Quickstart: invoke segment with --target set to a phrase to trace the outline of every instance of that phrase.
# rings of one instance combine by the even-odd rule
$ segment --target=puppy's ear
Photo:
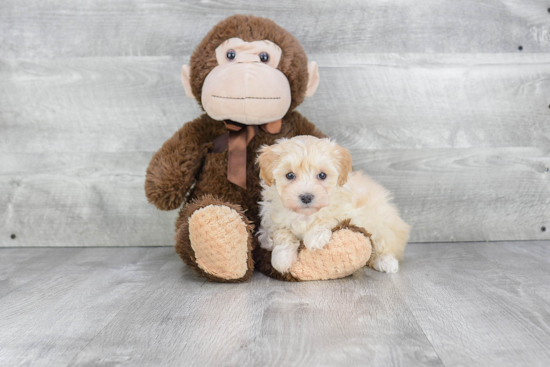
[[[258,150],[259,154],[257,158],[257,162],[260,168],[260,177],[268,186],[272,186],[274,181],[273,172],[276,166],[276,162],[278,155],[274,150],[273,146],[264,145]]]
[[[352,158],[349,150],[338,146],[338,150],[340,170],[338,180],[338,185],[343,186],[347,182],[349,173],[352,171]]]

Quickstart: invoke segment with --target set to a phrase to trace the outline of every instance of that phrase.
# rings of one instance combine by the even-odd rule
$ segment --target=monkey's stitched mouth
[[[226,99],[234,99],[238,100],[251,99],[281,99],[281,97],[228,97],[222,96],[212,95],[212,97]]]

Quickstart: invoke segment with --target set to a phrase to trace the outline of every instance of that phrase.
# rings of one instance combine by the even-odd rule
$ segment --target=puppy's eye
[[[269,60],[269,54],[266,52],[262,52],[259,54],[260,60],[263,63],[267,63]]]
[[[286,174],[286,178],[289,180],[292,180],[296,178],[295,174],[291,172],[290,172]]]
[[[233,61],[236,57],[236,54],[235,50],[231,49],[229,51],[228,49],[226,56],[229,61]]]
[[[326,179],[327,176],[326,173],[322,172],[320,173],[319,173],[317,177],[322,180]]]

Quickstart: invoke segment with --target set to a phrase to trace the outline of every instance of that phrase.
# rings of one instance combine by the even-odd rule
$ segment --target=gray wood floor
[[[335,281],[296,283],[279,282],[257,273],[250,282],[242,284],[214,284],[195,277],[168,247],[92,248],[0,248],[0,366],[188,366],[228,365],[239,366],[345,366],[350,365],[405,366],[427,365],[436,366],[549,366],[550,360],[550,241],[521,242],[410,244],[400,274],[388,275],[365,269],[347,278]]]

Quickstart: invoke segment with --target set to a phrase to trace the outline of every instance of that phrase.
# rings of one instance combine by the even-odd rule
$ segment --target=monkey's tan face
[[[291,102],[291,92],[288,80],[284,74],[277,69],[282,53],[280,48],[272,42],[266,40],[262,41],[246,42],[238,38],[231,38],[222,43],[216,50],[216,57],[218,64],[207,76],[204,82],[202,92],[202,105],[209,116],[216,120],[223,120],[228,119],[249,125],[257,125],[274,121],[283,117],[289,109]]]

